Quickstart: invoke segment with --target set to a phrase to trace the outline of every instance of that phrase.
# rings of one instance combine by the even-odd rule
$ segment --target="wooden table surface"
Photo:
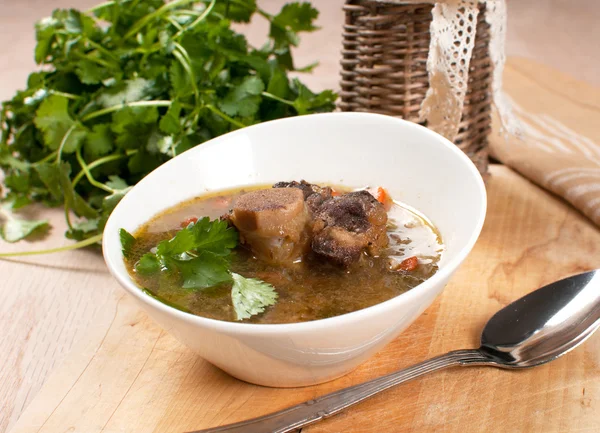
[[[242,386],[197,358],[161,332],[125,298],[106,270],[98,252],[80,251],[20,260],[1,261],[0,310],[0,366],[0,432],[41,431],[65,431],[75,425],[74,431],[130,431],[123,422],[131,412],[139,416],[139,431],[177,431],[239,419],[257,413],[253,401],[264,411],[363,380],[459,346],[475,344],[478,330],[492,312],[510,300],[554,278],[600,265],[599,231],[573,209],[503,167],[494,166],[489,184],[490,212],[478,247],[443,295],[412,328],[354,374],[323,386],[291,391]],[[520,373],[513,376],[501,372],[465,371],[442,373],[405,386],[363,405],[361,409],[305,431],[347,431],[350,424],[358,431],[384,431],[380,419],[389,419],[411,431],[457,431],[464,421],[472,424],[468,431],[479,431],[486,424],[477,424],[477,416],[516,431],[600,431],[598,416],[600,348],[597,335],[579,351],[533,373]],[[0,17],[0,35],[7,42],[0,47],[0,99],[6,98],[23,85],[26,74],[33,68],[31,23],[58,5],[84,8],[98,2],[89,0],[27,0],[18,2],[0,2],[4,12]],[[589,55],[594,37],[577,42],[577,33],[564,32],[560,47],[567,46],[568,33],[577,49],[565,63],[542,43],[544,30],[528,32],[526,13],[513,20],[513,33],[522,35],[522,40],[509,40],[509,52],[541,57],[555,66],[598,83],[598,60]],[[305,39],[318,49],[305,48],[299,52],[300,65],[318,57],[322,63],[321,70],[304,79],[316,88],[336,87],[341,0],[320,4],[322,33]],[[41,241],[16,245],[0,244],[0,251],[46,248],[63,244],[62,212],[32,209],[51,219],[55,228],[49,236]],[[221,410],[219,398],[213,404],[204,391],[219,381],[226,384],[222,391],[223,396],[245,395],[250,402],[235,410]],[[568,12],[567,28],[577,21],[591,24],[600,9],[600,4],[585,0]],[[90,375],[89,366],[102,363],[107,352],[123,356],[122,347],[131,348],[126,362],[114,364],[118,358],[106,357],[107,367]],[[185,400],[150,406],[146,412],[138,412],[149,396],[139,389],[151,392],[150,402],[182,394]],[[159,372],[166,366],[177,374],[157,388],[148,371]],[[568,80],[556,84],[564,94],[572,87],[584,93],[586,84]],[[500,417],[512,402],[520,406],[507,423],[500,423]],[[79,402],[92,412],[71,413],[68,401]],[[171,413],[183,420],[166,428],[164,414]],[[552,0],[539,7],[546,10],[556,2],[564,13],[566,3]],[[88,387],[72,389],[79,376],[87,380]],[[260,41],[260,25],[248,31]],[[528,0],[513,5],[526,12]],[[554,430],[542,430],[552,420]],[[157,343],[149,353],[148,342]],[[506,379],[507,392],[499,385]],[[492,410],[496,399],[501,409]],[[267,8],[281,1],[268,1]],[[453,395],[456,401],[449,401],[445,395]],[[322,37],[331,43],[318,44]],[[122,394],[122,401],[110,400]],[[17,419],[27,409],[17,426]],[[135,341],[130,347],[124,341]]]

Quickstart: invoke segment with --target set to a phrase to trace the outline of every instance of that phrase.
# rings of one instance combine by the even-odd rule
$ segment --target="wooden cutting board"
[[[489,207],[485,226],[475,249],[440,297],[408,330],[374,357],[348,376],[323,385],[298,389],[273,389],[251,385],[234,379],[192,353],[151,321],[123,292],[116,292],[118,308],[110,326],[92,329],[85,340],[53,374],[13,428],[12,433],[87,432],[181,432],[233,422],[260,415],[370,379],[453,349],[476,347],[482,326],[493,313],[511,301],[540,286],[570,274],[600,267],[600,232],[575,210],[505,167],[492,165],[488,181]],[[485,368],[457,368],[436,373],[392,389],[338,416],[304,429],[302,433],[349,432],[565,432],[600,432],[600,333],[575,350],[554,362],[534,369],[514,372]]]

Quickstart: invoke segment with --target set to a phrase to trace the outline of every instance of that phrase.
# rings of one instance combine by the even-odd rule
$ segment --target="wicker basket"
[[[419,110],[429,85],[426,67],[430,41],[431,4],[394,4],[363,0],[345,0],[345,22],[343,35],[341,97],[340,108],[344,111],[363,111],[380,113],[399,117],[415,122],[419,122]],[[488,156],[488,136],[491,130],[492,68],[488,50],[490,35],[489,25],[485,20],[485,5],[481,5],[477,21],[476,38],[470,65],[468,84],[459,132],[455,140],[456,145],[472,159],[482,174],[487,172]]]

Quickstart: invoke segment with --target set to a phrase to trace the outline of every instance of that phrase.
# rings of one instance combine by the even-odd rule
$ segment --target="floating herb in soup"
[[[155,217],[132,235],[120,230],[124,259],[131,276],[145,292],[168,305],[193,314],[219,320],[255,323],[294,323],[333,317],[384,302],[418,285],[435,274],[443,248],[441,238],[430,222],[409,207],[394,201],[383,188],[352,191],[342,188],[315,185],[303,182],[279,182],[272,187],[247,188],[208,194],[185,202]]]

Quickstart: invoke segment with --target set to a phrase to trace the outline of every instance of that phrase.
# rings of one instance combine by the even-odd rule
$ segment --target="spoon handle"
[[[340,390],[306,402],[260,417],[224,426],[191,432],[194,433],[286,433],[334,415],[345,409],[389,388],[431,372],[445,368],[460,365],[479,365],[491,363],[489,359],[478,350],[457,350],[425,361],[407,368],[367,382]]]

